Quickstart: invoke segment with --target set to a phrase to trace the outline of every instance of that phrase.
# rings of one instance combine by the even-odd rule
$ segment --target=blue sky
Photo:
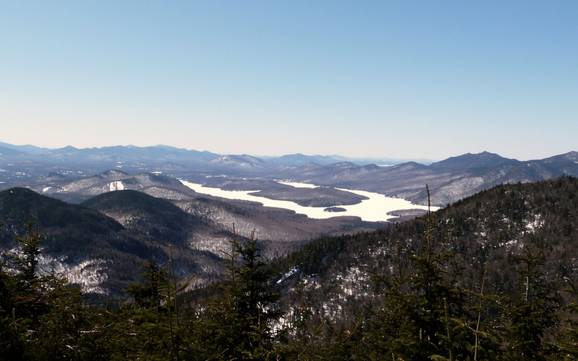
[[[48,146],[93,146],[119,144],[151,145],[164,144],[226,153],[277,154],[298,152],[366,157],[441,158],[462,153],[486,150],[521,159],[539,158],[578,149],[578,1],[384,1],[0,1],[0,141]]]

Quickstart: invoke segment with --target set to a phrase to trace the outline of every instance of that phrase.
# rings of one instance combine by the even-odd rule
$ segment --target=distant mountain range
[[[312,164],[326,165],[342,161],[348,161],[358,164],[366,164],[375,162],[381,164],[395,164],[405,161],[398,159],[358,159],[339,156],[307,155],[298,153],[279,156],[258,157],[245,154],[238,155],[228,154],[219,154],[206,151],[190,150],[162,145],[142,147],[132,146],[116,146],[85,148],[77,148],[70,146],[59,148],[44,148],[31,145],[16,145],[0,142],[0,157],[18,157],[22,159],[34,159],[40,156],[44,158],[45,162],[54,162],[59,163],[64,161],[72,163],[102,163],[114,166],[121,163],[141,162],[145,161],[160,165],[164,162],[178,162],[188,165],[204,165],[206,169],[234,167],[245,168],[290,167]]]
[[[294,178],[301,181],[330,186],[354,189],[362,189],[399,197],[423,204],[426,200],[425,184],[428,184],[432,192],[432,202],[440,206],[455,202],[465,197],[500,184],[523,182],[533,182],[567,175],[578,176],[578,152],[575,151],[540,160],[522,161],[502,157],[496,154],[485,152],[474,154],[469,153],[426,165],[414,162],[401,163],[390,167],[379,167],[375,165],[359,165],[347,162],[343,162],[317,167],[303,167],[297,172],[284,172],[285,176]]]
[[[486,152],[475,154],[468,153],[432,163],[406,162],[385,159],[370,163],[365,160],[353,160],[338,156],[328,156],[293,154],[276,157],[258,157],[250,155],[222,155],[205,151],[189,150],[166,146],[137,147],[133,146],[119,146],[78,149],[71,146],[52,150],[31,145],[18,146],[0,142],[0,187],[42,185],[58,178],[73,180],[90,177],[112,169],[131,174],[154,173],[176,178],[196,179],[202,183],[217,183],[215,176],[240,179],[249,184],[254,180],[288,179],[333,187],[366,190],[406,199],[421,204],[425,204],[425,184],[431,188],[433,204],[441,206],[451,203],[485,189],[504,183],[530,182],[554,178],[565,175],[578,176],[578,155],[575,151],[539,160],[521,161]]]

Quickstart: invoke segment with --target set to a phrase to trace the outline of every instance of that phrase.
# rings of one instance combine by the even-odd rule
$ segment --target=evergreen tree
[[[14,275],[3,271],[4,266],[0,266],[0,334],[0,343],[4,352],[0,353],[0,359],[17,360],[99,360],[103,353],[94,351],[100,349],[96,346],[99,335],[88,335],[93,327],[93,321],[89,316],[92,312],[83,305],[81,293],[78,288],[69,286],[66,281],[53,274],[40,275],[38,269],[41,235],[29,224],[26,234],[17,238],[20,248],[18,253],[10,257]]]
[[[38,325],[38,318],[45,308],[41,292],[41,285],[37,273],[38,257],[39,253],[40,235],[34,229],[33,224],[28,224],[27,231],[24,235],[16,237],[19,248],[16,254],[3,255],[0,261],[0,342],[1,347],[0,360],[25,360],[26,347],[31,338],[32,333]],[[10,268],[15,272],[6,272]]]
[[[574,360],[578,360],[578,287],[575,281],[565,276],[567,287],[566,291],[570,300],[569,301],[565,308],[566,319],[562,326],[560,332],[556,341],[556,345],[559,351],[558,358],[567,361]]]
[[[218,297],[208,304],[206,309],[202,311],[201,318],[196,326],[197,340],[210,340],[209,344],[203,341],[203,345],[198,350],[197,359],[265,360],[274,358],[274,351],[272,323],[279,314],[276,303],[278,296],[271,283],[271,276],[261,255],[257,240],[253,238],[245,241],[233,241],[231,249],[228,281],[222,285],[222,289]]]
[[[450,252],[443,250],[439,233],[436,227],[434,215],[429,211],[425,219],[425,226],[420,249],[410,257],[410,263],[406,272],[401,272],[397,275],[388,275],[386,285],[383,308],[378,313],[381,326],[374,327],[367,337],[375,348],[374,359],[379,359],[379,353],[386,354],[390,360],[451,360],[466,359],[469,355],[470,331],[461,326],[467,322],[468,316],[465,306],[465,293],[454,280],[455,271],[450,272],[452,256]]]
[[[21,288],[31,290],[33,289],[38,278],[37,271],[38,262],[38,257],[40,254],[40,243],[42,238],[39,232],[35,229],[33,224],[29,223],[27,227],[27,233],[23,236],[16,237],[18,242],[21,254],[15,257],[15,265],[18,272],[18,278],[22,284]]]
[[[174,289],[170,284],[167,271],[152,261],[145,263],[141,282],[129,286],[127,293],[134,299],[134,303],[127,304],[114,314],[113,328],[108,332],[112,345],[113,359],[166,360],[180,360],[182,331],[177,322],[174,315],[175,303]]]
[[[22,360],[25,346],[24,328],[20,321],[16,316],[15,302],[17,285],[15,277],[6,272],[5,265],[0,258],[0,351],[0,361]]]
[[[506,326],[504,337],[505,349],[504,359],[509,361],[536,360],[546,360],[554,350],[550,346],[547,339],[547,331],[558,325],[559,321],[557,313],[560,307],[560,300],[556,285],[542,270],[544,263],[544,253],[542,249],[535,249],[530,245],[524,249],[524,254],[515,258],[519,265],[520,292],[510,299],[505,308]]]
[[[167,272],[158,266],[158,264],[152,261],[148,261],[145,265],[143,273],[143,282],[133,284],[127,289],[127,293],[131,296],[139,307],[144,308],[153,308],[160,310],[163,298],[162,289],[168,290],[168,281]]]
[[[76,360],[86,361],[110,359],[108,341],[103,330],[103,321],[96,309],[89,307],[85,305],[79,287],[68,285],[66,281],[55,277],[47,277],[42,281],[46,290],[47,306],[46,312],[40,316],[38,326],[35,330],[34,336],[30,339],[27,352],[27,359],[41,361],[64,360]]]

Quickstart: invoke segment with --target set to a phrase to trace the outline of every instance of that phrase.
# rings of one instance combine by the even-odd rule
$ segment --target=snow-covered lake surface
[[[301,188],[314,189],[319,187],[319,186],[311,184],[305,183],[293,182],[276,180],[277,183],[289,186],[296,188]]]
[[[292,210],[299,214],[303,214],[313,219],[326,219],[339,216],[354,216],[359,217],[363,220],[373,222],[386,221],[397,218],[387,213],[397,210],[418,209],[427,210],[427,206],[414,204],[409,201],[399,198],[387,197],[381,194],[367,191],[336,188],[340,190],[360,195],[369,198],[357,204],[351,205],[340,205],[336,206],[346,210],[342,212],[329,212],[325,211],[325,207],[317,207],[303,206],[291,201],[270,199],[252,194],[260,190],[242,191],[238,191],[224,190],[219,188],[207,187],[201,184],[181,180],[182,184],[198,193],[204,194],[227,199],[251,201],[260,203],[266,207],[272,207]],[[279,181],[278,183],[288,185],[297,188],[315,188],[319,186],[305,183]],[[432,210],[437,210],[439,207],[432,207]]]

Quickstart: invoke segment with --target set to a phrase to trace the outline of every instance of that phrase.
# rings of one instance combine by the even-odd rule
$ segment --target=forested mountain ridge
[[[576,329],[568,310],[576,306],[578,283],[578,179],[566,177],[555,180],[528,184],[502,185],[455,203],[431,215],[391,226],[382,231],[317,240],[275,265],[276,282],[282,286],[283,300],[287,319],[308,323],[310,331],[315,329],[315,325],[329,323],[333,347],[354,338],[349,345],[364,358],[380,359],[380,352],[399,355],[399,359],[421,359],[420,352],[442,355],[447,359],[472,359],[472,336],[479,336],[478,359],[505,359],[518,352],[525,356],[519,359],[546,359],[549,352],[557,355],[551,359],[577,358],[577,338],[569,347],[575,353],[563,355],[554,350],[561,346],[554,341],[556,337]],[[425,330],[419,326],[420,321],[432,327],[430,337],[437,340],[420,345],[425,348],[414,354],[409,350],[411,343],[423,343],[416,334]],[[461,336],[467,339],[450,354],[445,327],[452,330],[454,344]],[[417,332],[408,336],[403,332]],[[363,350],[367,345],[372,351]],[[399,344],[408,343],[405,348]]]
[[[435,223],[437,247],[445,247],[459,254],[465,264],[471,265],[502,260],[521,253],[526,246],[539,242],[548,251],[547,255],[553,260],[568,264],[574,262],[578,266],[578,178],[564,177],[556,180],[534,183],[503,185],[484,191],[453,204],[432,214]],[[302,267],[302,273],[319,274],[331,273],[333,269],[345,268],[350,264],[359,264],[372,260],[382,262],[391,258],[395,255],[390,248],[403,246],[402,253],[417,252],[421,246],[425,225],[425,216],[414,220],[396,224],[379,231],[335,238],[325,238],[306,245],[302,250],[287,257],[284,261],[285,267]],[[503,271],[507,270],[501,265],[489,263],[488,268]]]
[[[185,200],[169,200],[152,196],[144,192],[129,189],[106,192],[90,198],[80,204],[69,203],[46,196],[25,188],[14,188],[0,192],[0,251],[16,252],[16,238],[24,234],[29,223],[43,236],[41,268],[47,272],[55,270],[68,278],[71,282],[83,285],[84,290],[102,294],[121,295],[128,284],[138,279],[142,265],[149,259],[165,267],[171,260],[176,277],[183,279],[183,287],[191,289],[220,278],[224,272],[222,258],[234,238],[242,239],[253,230],[258,231],[260,235],[273,234],[277,227],[285,227],[277,232],[282,235],[291,234],[295,239],[276,239],[271,237],[259,240],[267,256],[284,255],[297,248],[316,233],[333,232],[339,234],[356,230],[346,226],[360,224],[359,229],[365,229],[362,222],[355,219],[335,220],[309,220],[303,216],[281,210],[264,211],[258,206],[240,206],[202,197]],[[111,171],[95,178],[127,176],[121,172]],[[163,178],[155,175],[143,175],[156,178]],[[279,214],[287,216],[277,220]]]
[[[382,231],[318,239],[292,255],[267,263],[255,239],[233,241],[225,262],[229,277],[210,287],[179,295],[176,291],[176,280],[171,264],[161,268],[153,262],[147,265],[140,282],[126,289],[131,299],[108,307],[86,305],[77,290],[50,277],[38,277],[33,263],[38,252],[35,233],[18,238],[23,253],[15,256],[16,273],[7,272],[0,266],[0,345],[5,350],[0,359],[24,360],[70,359],[77,360],[393,360],[493,360],[510,361],[533,360],[577,360],[578,353],[578,178],[564,177],[560,179],[530,184],[513,184],[496,187],[415,220],[391,225]]]
[[[143,264],[150,260],[166,265],[172,256],[174,271],[181,277],[195,275],[197,279],[213,279],[223,272],[219,255],[195,247],[189,235],[194,231],[218,233],[216,237],[228,239],[232,236],[226,232],[216,232],[201,221],[165,200],[155,198],[142,193],[131,191],[111,192],[94,198],[81,205],[71,204],[41,195],[25,188],[15,188],[0,192],[0,250],[16,252],[18,244],[17,239],[26,233],[29,225],[42,236],[42,257],[40,266],[45,273],[56,272],[66,277],[71,282],[83,285],[83,291],[102,294],[122,295],[129,284],[139,278]]]

